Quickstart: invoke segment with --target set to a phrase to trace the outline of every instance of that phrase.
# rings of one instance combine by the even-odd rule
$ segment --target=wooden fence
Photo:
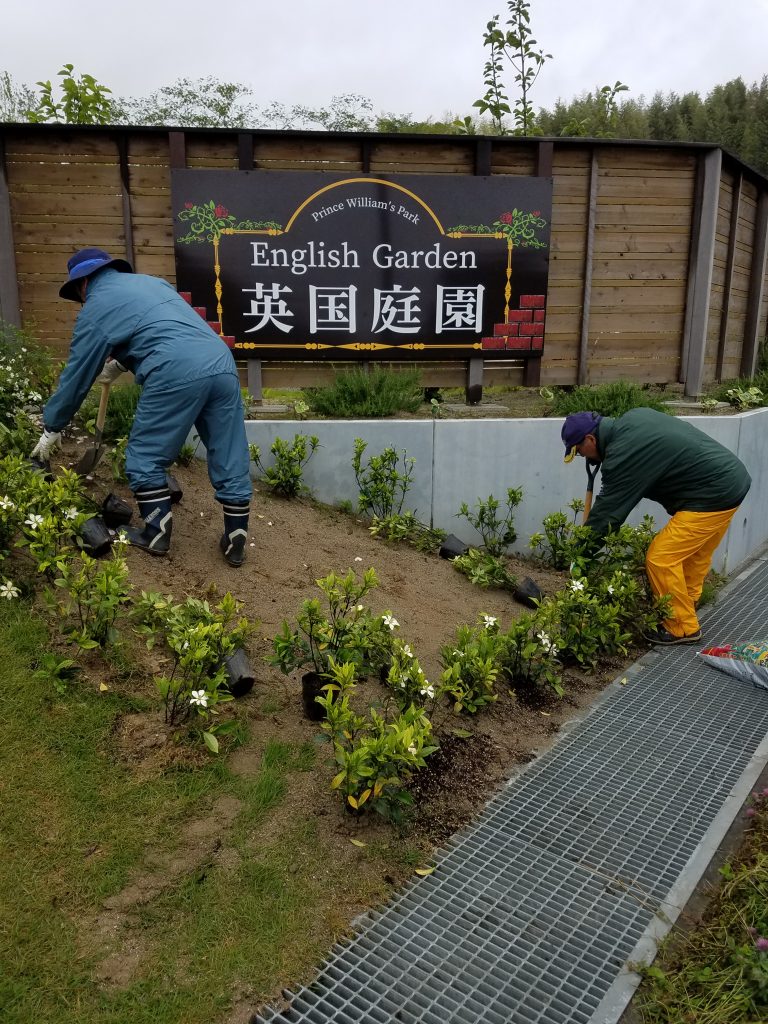
[[[0,318],[32,329],[58,355],[64,357],[77,308],[57,298],[68,255],[81,246],[98,246],[132,261],[137,271],[175,280],[170,183],[171,167],[345,171],[385,175],[398,173],[536,175],[554,178],[548,300],[541,382],[555,384],[596,383],[624,378],[641,382],[684,383],[688,394],[698,394],[706,382],[752,373],[766,329],[768,180],[723,150],[707,145],[579,140],[309,133],[196,129],[73,127],[0,124]],[[328,370],[313,364],[267,364],[263,369],[263,384],[316,383]],[[425,385],[465,381],[467,366],[421,364]],[[522,381],[522,367],[488,360],[480,364],[485,382]]]

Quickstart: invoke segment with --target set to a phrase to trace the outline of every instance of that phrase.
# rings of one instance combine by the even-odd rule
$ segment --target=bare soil
[[[372,538],[363,521],[308,499],[282,500],[258,483],[253,499],[247,562],[238,570],[226,565],[218,548],[223,519],[201,463],[172,470],[184,490],[181,502],[175,507],[171,553],[159,559],[133,548],[126,551],[133,588],[171,594],[177,601],[193,595],[214,601],[229,590],[242,604],[242,613],[258,625],[248,643],[248,654],[257,679],[253,691],[236,702],[235,714],[248,725],[246,743],[225,754],[234,773],[253,778],[261,771],[263,750],[272,738],[291,745],[315,744],[319,752],[317,770],[291,773],[286,797],[259,828],[258,844],[284,840],[301,817],[312,814],[335,880],[351,872],[362,882],[348,898],[330,886],[335,898],[318,924],[318,934],[327,945],[348,929],[357,914],[385,898],[413,870],[413,862],[394,868],[380,858],[364,857],[352,838],[370,847],[393,842],[393,827],[374,816],[356,819],[346,814],[328,785],[334,772],[317,740],[319,725],[304,718],[298,674],[289,678],[267,664],[272,639],[284,619],[294,622],[302,600],[320,595],[314,581],[330,573],[375,567],[380,583],[366,599],[374,611],[391,611],[430,680],[440,673],[440,646],[451,642],[458,626],[476,623],[481,612],[499,617],[502,627],[527,610],[504,591],[478,589],[443,558]],[[456,716],[446,707],[434,719],[441,748],[414,782],[415,814],[400,836],[425,859],[474,816],[504,780],[550,745],[564,722],[580,716],[622,668],[618,662],[592,674],[572,672],[566,676],[566,696],[526,702],[501,685],[498,701],[476,717]],[[217,802],[184,828],[174,855],[149,851],[123,891],[106,902],[96,918],[81,922],[83,948],[101,950],[100,983],[122,988],[135,980],[143,955],[140,908],[183,873],[216,865],[224,871],[240,856],[228,843],[228,832],[239,811],[235,801]],[[163,721],[159,699],[152,711],[126,715],[116,723],[109,752],[140,778],[151,778],[180,762],[192,765],[210,755],[175,741]],[[118,672],[106,677],[111,688],[153,695],[152,673],[160,671],[162,653],[148,655],[137,645],[137,655],[144,659],[142,670],[128,677]],[[530,575],[546,594],[563,586],[564,575],[510,558],[510,568],[520,579]],[[98,502],[111,490],[131,501],[126,487],[115,484],[103,464],[87,485]],[[245,983],[227,1024],[240,1024],[254,1011],[254,995]],[[376,681],[361,684],[361,700],[380,701],[384,693]],[[75,461],[83,449],[69,441],[61,462]],[[278,998],[280,987],[298,979],[276,979],[270,998]],[[105,669],[93,661],[90,672],[94,686]],[[472,736],[456,736],[457,727]]]

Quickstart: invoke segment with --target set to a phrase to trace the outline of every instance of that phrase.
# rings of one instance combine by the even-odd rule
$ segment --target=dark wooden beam
[[[553,162],[554,144],[550,141],[540,141],[537,146],[536,175],[540,177],[552,177],[553,171]]]
[[[475,142],[475,161],[474,174],[482,176],[490,176],[492,167],[492,142],[490,138],[478,138]]]
[[[714,148],[699,157],[701,175],[699,179],[701,187],[697,188],[693,214],[691,258],[689,262],[689,285],[687,299],[683,346],[685,357],[682,369],[682,377],[686,396],[697,396],[702,393],[713,267],[722,164],[722,151]]]
[[[740,372],[741,377],[752,377],[755,372],[761,339],[759,335],[760,313],[764,292],[766,268],[766,256],[768,248],[768,193],[762,191],[758,199],[749,286]]]
[[[372,142],[366,139],[361,141],[361,167],[362,173],[368,174],[370,172],[372,148]]]
[[[733,281],[738,223],[740,211],[743,180],[743,173],[737,172],[734,179],[729,235],[719,335],[715,377],[718,382],[722,380],[729,321],[731,293]]]
[[[240,170],[252,170],[254,166],[254,142],[252,133],[238,133],[238,166]]]
[[[594,238],[599,181],[599,171],[597,151],[594,147],[591,154],[589,193],[585,245],[584,268],[580,336],[577,369],[577,381],[579,385],[587,384],[589,379],[589,354],[588,350],[593,266]]]
[[[186,167],[186,150],[185,133],[182,131],[169,131],[168,135],[169,143],[169,157],[170,167],[173,169]]]
[[[481,358],[470,358],[467,364],[467,377],[465,389],[465,399],[467,404],[472,405],[479,404],[482,399],[483,383],[483,376],[484,360]]]
[[[123,226],[125,239],[125,251],[126,259],[133,265],[135,261],[135,255],[132,222],[132,212],[130,186],[130,176],[128,156],[128,137],[124,132],[116,136],[116,144],[118,153],[122,195],[121,194]]]
[[[19,328],[21,327],[20,307],[9,189],[7,179],[5,152],[5,141],[0,127],[0,317],[7,323]]]

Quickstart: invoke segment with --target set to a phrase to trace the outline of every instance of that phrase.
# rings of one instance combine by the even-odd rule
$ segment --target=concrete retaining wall
[[[346,500],[356,506],[358,490],[352,467],[353,443],[358,436],[368,443],[366,458],[391,445],[415,459],[413,483],[404,503],[424,522],[454,533],[470,544],[480,539],[466,520],[455,517],[462,501],[471,506],[492,494],[501,501],[508,487],[523,487],[523,500],[514,515],[518,538],[513,550],[527,554],[530,535],[540,530],[543,516],[566,507],[574,497],[585,497],[586,475],[581,458],[565,466],[560,435],[563,420],[553,419],[448,420],[420,421],[388,420],[335,421],[246,421],[248,440],[260,446],[264,463],[271,464],[270,444],[279,436],[290,441],[297,432],[318,437],[321,445],[304,470],[304,480],[317,500],[334,505]],[[699,416],[687,419],[741,457],[753,478],[752,488],[714,557],[716,570],[732,572],[768,542],[768,409],[759,409],[733,416]],[[642,501],[628,521],[635,524],[648,511],[660,528],[669,518],[657,504]]]

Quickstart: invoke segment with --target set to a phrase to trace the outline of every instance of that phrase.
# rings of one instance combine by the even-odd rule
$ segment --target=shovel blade
[[[86,451],[81,459],[74,467],[74,473],[82,476],[90,474],[96,467],[101,460],[105,449],[103,445],[99,444],[92,447]]]

